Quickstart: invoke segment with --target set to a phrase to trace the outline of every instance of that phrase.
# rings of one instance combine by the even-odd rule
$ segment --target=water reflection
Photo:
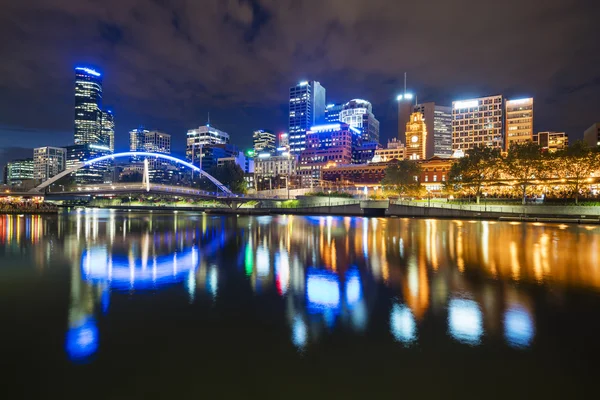
[[[428,346],[427,340],[448,340],[459,345],[480,346],[499,340],[514,349],[525,350],[534,345],[537,333],[533,289],[551,286],[556,293],[572,288],[600,289],[600,271],[597,256],[600,239],[590,227],[437,220],[377,219],[333,217],[220,217],[204,215],[159,213],[141,214],[90,210],[70,215],[51,217],[27,216],[0,216],[0,256],[7,260],[16,255],[28,257],[41,273],[51,262],[69,266],[71,275],[69,312],[65,348],[68,358],[76,362],[91,360],[99,350],[103,314],[111,313],[111,297],[179,287],[186,292],[188,304],[195,305],[200,297],[217,305],[226,295],[244,302],[248,300],[234,283],[240,281],[256,298],[272,295],[284,306],[290,343],[303,352],[337,329],[363,335],[376,328],[373,316],[384,307],[386,329],[401,346]],[[445,329],[432,329],[429,320],[444,324]]]

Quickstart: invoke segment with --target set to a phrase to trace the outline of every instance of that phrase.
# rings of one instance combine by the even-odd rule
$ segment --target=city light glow
[[[473,300],[459,299],[452,299],[449,304],[448,309],[448,324],[449,332],[454,339],[465,344],[476,345],[480,343],[481,336],[483,335],[482,314],[477,303]]]
[[[390,330],[395,339],[400,342],[406,344],[411,344],[417,339],[415,318],[409,308],[403,305],[394,304],[390,314]]]
[[[527,310],[519,306],[515,306],[507,310],[504,316],[504,332],[506,340],[510,346],[522,348],[529,346],[533,340],[534,334],[534,325],[531,316]]]
[[[468,100],[464,101],[457,101],[453,103],[454,109],[472,108],[476,108],[479,104],[478,100]]]
[[[91,68],[85,67],[76,67],[75,70],[86,72],[86,73],[97,77],[101,76],[101,73]]]

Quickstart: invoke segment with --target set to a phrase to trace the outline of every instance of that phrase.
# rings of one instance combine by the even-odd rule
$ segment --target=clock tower
[[[405,140],[406,142],[405,158],[413,160],[426,160],[427,131],[425,121],[421,112],[415,112],[410,115],[410,119],[406,126]]]

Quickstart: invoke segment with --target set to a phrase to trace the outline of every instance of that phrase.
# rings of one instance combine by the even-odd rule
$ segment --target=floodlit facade
[[[327,105],[325,111],[325,122],[328,123],[335,123],[340,122],[340,120],[339,116],[344,106],[344,104],[333,104],[333,103]]]
[[[504,100],[502,95],[495,95],[486,97],[452,102],[452,123],[453,151],[460,150],[464,152],[469,149],[479,146],[485,146],[495,148],[504,149]]]
[[[533,141],[533,98],[522,98],[524,99],[507,100],[505,104],[505,125],[506,131],[505,146],[505,150],[508,150],[513,143],[520,144]]]
[[[343,105],[342,109],[339,113],[338,117],[340,121],[360,130],[362,132],[361,136],[363,142],[370,142],[379,143],[379,122],[375,117],[372,111],[372,106],[370,102],[360,99],[353,99]]]
[[[416,160],[426,160],[426,150],[428,138],[427,139],[428,134],[426,125],[422,113],[416,112],[411,115],[410,120],[407,124],[405,138],[406,142],[405,155],[405,159]]]
[[[171,154],[171,135],[163,132],[157,131],[145,131],[144,146],[143,145],[144,151],[151,152],[167,154]]]
[[[8,162],[5,168],[5,184],[12,186],[17,186],[22,185],[23,181],[30,180],[34,178],[34,162],[32,158],[17,160]]]
[[[432,102],[415,105],[414,112],[419,112],[423,114],[429,138],[426,148],[426,156],[428,159],[435,156],[444,157],[451,157],[453,152],[452,147],[452,108],[438,105]]]
[[[288,132],[289,136],[290,150],[293,153],[299,153],[306,149],[306,132],[313,126],[321,123],[325,120],[324,116],[326,107],[326,90],[318,81],[302,81],[295,86],[290,88],[289,93],[289,127]]]
[[[533,141],[543,148],[541,149],[548,152],[553,153],[557,151],[565,149],[569,145],[568,139],[568,135],[564,132],[539,132],[533,136]]]
[[[276,150],[276,136],[272,131],[259,129],[253,132],[253,147],[255,154],[268,153],[273,154]]]
[[[111,110],[107,110],[102,112],[102,138],[101,142],[107,145],[112,153],[114,153],[114,139],[115,129],[114,116]]]
[[[594,124],[584,131],[584,140],[588,145],[589,146],[593,148],[600,146],[600,123],[596,123]]]
[[[43,182],[51,178],[65,170],[66,164],[66,152],[65,148],[49,147],[34,148],[33,163],[33,178],[42,182]]]
[[[269,154],[264,154],[255,159],[254,170],[256,177],[292,176],[296,174],[298,163],[298,156],[293,154],[278,155],[274,156]]]
[[[205,148],[217,145],[223,145],[228,144],[230,139],[229,134],[225,132],[213,127],[209,124],[197,128],[188,130],[186,144],[186,159],[193,164],[199,166],[201,161],[203,150]],[[216,164],[216,158],[215,160],[215,166]]]
[[[75,70],[75,103],[74,126],[74,144],[103,144],[102,133],[102,110],[101,112],[103,91],[102,84],[102,74],[92,68],[82,67],[77,67]]]
[[[388,162],[394,160],[401,160],[405,159],[405,155],[406,149],[405,145],[397,139],[395,138],[388,142],[387,147],[383,149],[377,149],[374,156],[372,160],[373,163]]]

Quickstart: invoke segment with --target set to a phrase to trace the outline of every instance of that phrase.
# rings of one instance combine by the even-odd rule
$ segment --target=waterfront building
[[[386,148],[377,149],[373,158],[371,161],[374,163],[384,162],[388,162],[394,160],[401,160],[405,159],[406,149],[405,145],[400,141],[395,138],[390,141],[389,140]]]
[[[372,106],[370,102],[360,99],[353,99],[343,105],[342,109],[339,113],[338,117],[340,121],[360,130],[362,133],[362,142],[370,142],[379,143],[379,122],[375,117],[372,111]]]
[[[84,67],[77,67],[75,70],[75,98],[74,121],[74,144],[103,144],[102,135],[102,113],[101,109],[102,105],[102,74],[92,68]]]
[[[272,155],[264,153],[260,155],[255,159],[254,174],[254,180],[258,190],[264,190],[285,187],[290,187],[296,178],[299,158],[297,154],[292,154],[288,152],[280,155]]]
[[[496,95],[487,97],[458,101],[454,101],[452,107],[452,124],[453,150],[462,150],[463,152],[474,147],[483,146],[504,149],[504,101],[502,95]]]
[[[289,128],[288,132],[289,136],[290,150],[293,153],[299,153],[306,149],[306,133],[312,126],[323,123],[326,106],[326,90],[318,81],[303,81],[294,86],[289,89]]]
[[[537,144],[542,147],[542,150],[548,152],[553,153],[557,151],[565,149],[568,145],[568,135],[564,132],[540,132],[533,135],[533,141]]]
[[[214,127],[208,124],[195,129],[188,130],[186,144],[186,160],[197,166],[201,165],[203,161],[202,159],[204,154],[209,152],[206,148],[214,146],[222,146],[229,143],[229,134]],[[216,157],[212,164],[216,166]]]
[[[588,145],[589,146],[593,148],[600,146],[600,121],[599,123],[595,123],[589,127],[589,128],[584,131],[584,139],[583,139]]]
[[[533,98],[522,98],[524,99],[507,100],[505,104],[505,125],[506,133],[505,144],[505,150],[507,151],[513,143],[520,144],[533,141]]]
[[[405,158],[413,160],[423,160],[427,159],[426,152],[428,137],[427,139],[428,134],[426,125],[422,113],[416,112],[411,115],[410,120],[407,124],[405,138],[406,143],[405,148]]]
[[[358,149],[362,146],[361,131],[344,123],[335,123],[315,126],[306,133],[306,149],[300,154],[299,169],[299,174],[302,180],[302,185],[313,186],[320,180],[320,169],[327,164],[350,164],[358,162]]]
[[[72,177],[75,184],[94,184],[109,183],[112,181],[111,170],[111,162],[107,160],[97,162],[73,172]],[[110,147],[94,144],[79,144],[66,147],[66,168],[69,169],[74,167],[80,163],[110,154]]]
[[[413,104],[414,95],[411,93],[407,93],[405,88],[404,94],[397,96],[398,108],[398,139],[402,141],[405,139],[406,128],[407,124],[410,120],[410,116],[413,112]]]
[[[433,102],[429,102],[416,105],[413,112],[419,112],[423,114],[424,119],[429,137],[426,146],[426,158],[430,158],[435,156],[444,157],[451,157],[453,152],[452,149],[452,108],[438,105]]]
[[[33,161],[33,178],[42,182],[43,182],[51,178],[65,170],[66,162],[66,150],[63,148],[53,147],[47,146],[47,147],[34,148]]]
[[[272,131],[259,129],[253,132],[253,147],[255,154],[268,153],[273,154],[276,150],[276,136]]]
[[[109,147],[111,153],[114,153],[114,139],[115,129],[114,116],[111,110],[106,110],[102,112],[102,126],[101,124],[102,132],[102,137],[101,142]]]
[[[144,129],[140,127],[141,128],[134,129],[129,132],[129,150],[132,152],[141,151],[145,151],[145,141],[146,135],[149,131]]]
[[[8,162],[5,168],[5,183],[10,186],[21,186],[25,180],[26,181],[34,179],[34,163],[33,158],[23,159],[15,160]]]
[[[325,123],[335,123],[340,122],[340,113],[342,110],[344,106],[344,104],[340,103],[338,104],[329,104],[326,106],[325,113]]]

